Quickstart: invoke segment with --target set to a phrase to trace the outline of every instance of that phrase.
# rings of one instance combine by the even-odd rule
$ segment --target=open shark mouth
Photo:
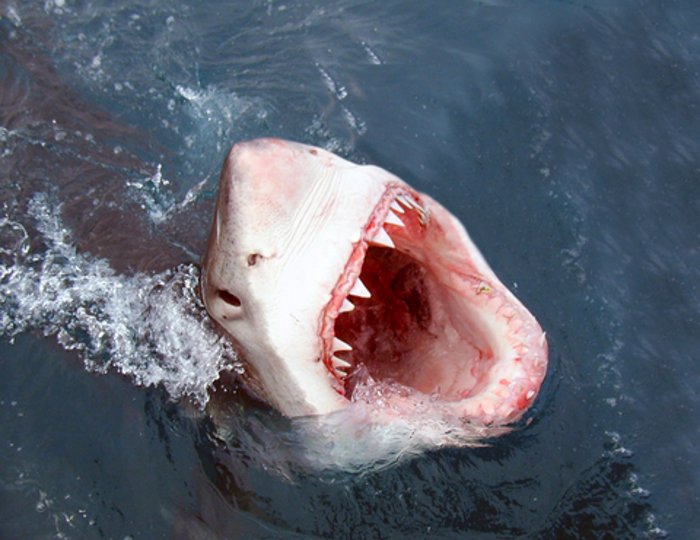
[[[418,193],[402,185],[391,185],[372,214],[321,316],[321,335],[323,342],[323,361],[332,377],[335,391],[351,400],[358,374],[367,373],[375,380],[397,382],[451,405],[458,416],[488,424],[509,422],[517,419],[535,398],[544,374],[546,359],[546,345],[544,334],[532,317],[493,275],[483,275],[477,269],[483,260],[472,244],[468,244],[466,255],[473,260],[461,267],[452,267],[439,252],[439,242],[444,231]],[[462,301],[454,299],[457,287]]]
[[[246,380],[250,389],[289,417],[330,413],[366,399],[356,390],[367,380],[413,389],[408,394],[435,404],[451,416],[488,426],[515,422],[534,401],[546,372],[547,344],[538,322],[494,274],[458,220],[445,208],[380,167],[356,165],[322,149],[276,139],[263,139],[236,144],[225,160],[208,247],[203,260],[202,296],[208,311],[229,337],[247,365]]]

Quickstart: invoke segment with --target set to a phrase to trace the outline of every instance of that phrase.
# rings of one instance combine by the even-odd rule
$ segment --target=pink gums
[[[364,227],[359,241],[355,243],[350,257],[331,294],[331,298],[320,316],[320,336],[322,344],[322,359],[332,378],[333,387],[341,396],[345,396],[344,379],[337,375],[332,363],[334,330],[335,321],[340,312],[341,307],[348,294],[361,272],[368,246],[369,239],[373,238],[383,225],[389,211],[390,206],[398,195],[406,195],[415,200],[419,200],[417,194],[411,191],[404,185],[397,183],[390,183],[372,213]]]

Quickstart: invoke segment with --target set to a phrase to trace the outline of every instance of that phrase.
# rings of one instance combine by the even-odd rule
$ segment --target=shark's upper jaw
[[[321,317],[322,357],[337,392],[350,400],[359,377],[368,374],[375,380],[398,382],[440,401],[459,417],[484,424],[504,424],[518,419],[535,398],[546,369],[546,343],[543,332],[532,316],[498,280],[458,222],[438,204],[402,183],[390,184],[369,218],[361,239],[356,245]]]
[[[323,344],[323,361],[332,377],[334,387],[340,395],[349,396],[348,380],[349,370],[361,364],[365,365],[372,360],[363,348],[364,343],[357,343],[354,347],[340,338],[338,334],[348,333],[347,338],[357,337],[350,322],[357,317],[350,317],[351,313],[357,314],[356,305],[363,307],[371,304],[372,293],[366,286],[361,274],[373,259],[374,249],[393,250],[397,255],[396,245],[391,236],[398,237],[400,229],[405,229],[412,236],[419,236],[425,220],[424,210],[417,201],[417,194],[405,185],[392,182],[388,187],[368,218],[366,226],[358,236],[359,240],[354,244],[352,253],[331,294],[331,299],[326,306],[321,316],[321,336]],[[378,272],[391,271],[391,264],[384,268],[373,268]],[[357,321],[360,328],[354,328],[358,330],[365,324]]]

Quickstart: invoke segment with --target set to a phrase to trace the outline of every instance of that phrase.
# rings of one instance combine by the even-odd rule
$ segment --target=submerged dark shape
[[[357,380],[364,376],[409,387],[456,418],[488,426],[501,426],[518,420],[537,395],[548,365],[546,337],[536,320],[493,273],[459,221],[441,205],[381,168],[353,164],[320,148],[274,139],[263,139],[235,144],[225,162],[203,270],[202,296],[209,313],[228,334],[247,363],[249,380],[258,393],[286,416],[325,414],[350,405]],[[401,403],[393,403],[392,411],[401,410]],[[402,400],[400,392],[386,399]]]

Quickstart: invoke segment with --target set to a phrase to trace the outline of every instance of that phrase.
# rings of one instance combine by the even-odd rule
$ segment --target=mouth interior
[[[430,236],[425,229],[431,225],[421,224],[417,214],[408,209],[401,217],[405,227],[385,227],[394,242],[394,247],[368,245],[359,278],[372,295],[368,298],[349,297],[355,307],[352,311],[340,313],[335,320],[334,335],[352,347],[351,351],[336,351],[335,355],[351,365],[342,381],[346,397],[351,397],[364,372],[377,381],[396,382],[445,401],[457,401],[475,395],[486,382],[494,357],[485,332],[480,327],[478,313],[445,284],[444,271],[435,261],[441,256],[431,247]]]

